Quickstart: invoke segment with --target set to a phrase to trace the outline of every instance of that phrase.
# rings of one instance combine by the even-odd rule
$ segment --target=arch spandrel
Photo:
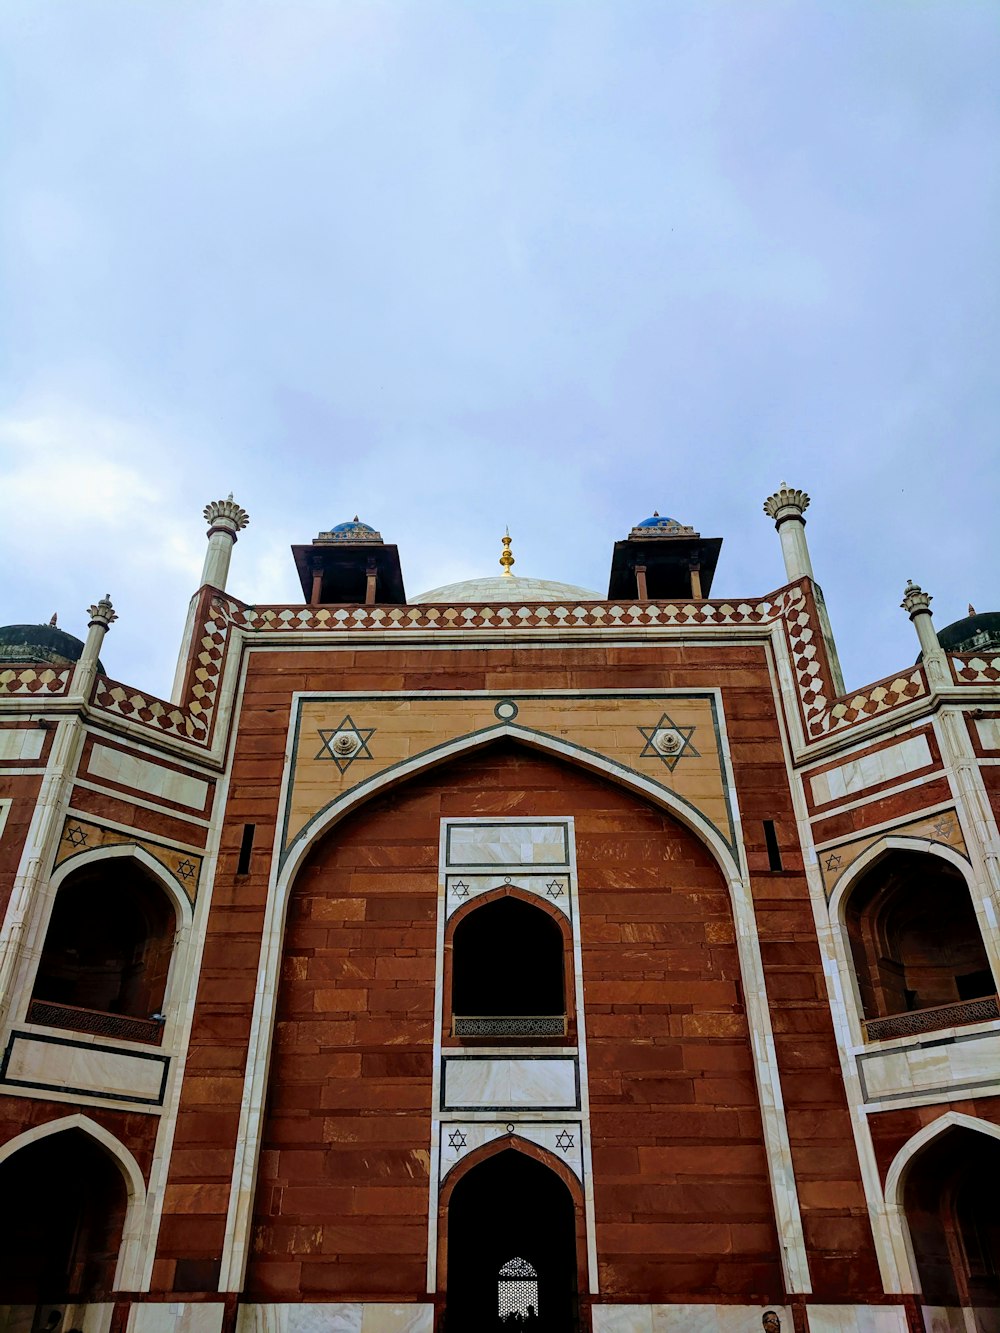
[[[732,854],[736,846],[736,814],[732,806],[716,691],[626,693],[344,695],[300,698],[294,728],[282,843],[283,860],[343,811],[371,794],[419,770],[496,739],[516,739],[531,747],[556,752],[612,779],[638,785],[670,807],[703,836],[709,831]]]

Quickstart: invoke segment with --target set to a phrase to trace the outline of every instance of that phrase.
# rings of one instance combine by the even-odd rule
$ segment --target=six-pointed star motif
[[[354,761],[361,759],[374,759],[367,745],[376,728],[359,728],[348,714],[340,724],[330,729],[317,729],[322,742],[321,749],[315,757],[319,759],[333,759],[342,774]]]
[[[463,899],[469,897],[469,885],[460,880],[453,885],[455,896]]]
[[[193,877],[196,870],[195,864],[189,859],[185,859],[177,864],[177,874],[185,881]]]
[[[678,726],[665,711],[654,726],[636,728],[641,732],[645,743],[638,757],[657,759],[672,772],[679,760],[686,755],[701,757],[691,741],[696,726]],[[671,753],[665,753],[655,744],[659,732],[665,732],[677,738],[677,749]]]
[[[86,845],[88,838],[87,832],[77,824],[68,827],[65,836],[67,841],[74,847],[78,847]]]
[[[555,879],[547,883],[546,888],[546,895],[552,898],[557,898],[563,895],[563,886],[561,881]]]
[[[840,855],[841,854],[833,853],[826,860],[826,871],[832,871],[837,869],[840,867],[842,859]]]
[[[464,1149],[467,1145],[466,1135],[460,1130],[456,1129],[449,1135],[448,1142],[449,1146],[456,1149]]]
[[[941,838],[950,838],[953,830],[953,824],[950,816],[946,816],[937,820],[933,826],[933,830],[936,835]]]
[[[566,1155],[570,1149],[574,1147],[574,1135],[565,1130],[561,1130],[555,1140],[556,1146],[560,1148]]]

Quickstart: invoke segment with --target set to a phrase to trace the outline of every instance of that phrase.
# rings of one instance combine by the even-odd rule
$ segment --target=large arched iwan
[[[308,854],[290,891],[247,1284],[254,1296],[289,1300],[311,1293],[334,1299],[426,1294],[436,932],[440,823],[442,817],[575,818],[590,1077],[592,1141],[601,1290],[620,1297],[654,1288],[664,1294],[774,1299],[781,1290],[780,1263],[729,894],[714,859],[692,832],[641,797],[562,760],[503,741],[425,772],[364,805],[329,831]]]

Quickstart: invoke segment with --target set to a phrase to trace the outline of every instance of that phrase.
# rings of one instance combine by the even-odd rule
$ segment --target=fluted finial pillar
[[[100,651],[106,634],[111,625],[118,617],[112,605],[109,594],[105,594],[103,598],[88,608],[88,633],[82,653],[75,666],[71,686],[71,693],[88,698],[96,676]]]
[[[232,551],[239,532],[249,524],[249,515],[234,500],[231,492],[227,499],[210,502],[204,509],[204,517],[209,524],[208,543],[202,575],[202,587],[207,585],[225,591]]]
[[[810,502],[810,496],[802,490],[789,488],[783,480],[778,490],[766,499],[763,506],[764,512],[773,519],[780,538],[788,583],[804,577],[814,578],[805,533],[804,513]]]
[[[924,666],[930,682],[940,685],[952,684],[945,654],[934,628],[930,606],[932,596],[912,581],[908,580],[900,606],[907,612],[919,639]]]

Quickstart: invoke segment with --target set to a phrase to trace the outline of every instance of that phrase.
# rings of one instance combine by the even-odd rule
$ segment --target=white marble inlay
[[[222,1302],[203,1302],[193,1303],[169,1302],[134,1303],[129,1312],[127,1327],[128,1333],[220,1333],[222,1326],[224,1306]]]
[[[200,810],[204,809],[208,790],[207,783],[197,778],[168,769],[137,756],[95,744],[88,763],[88,772],[95,776]]]
[[[819,805],[888,781],[931,764],[932,756],[926,735],[920,735],[852,760],[838,767],[811,777],[810,782],[814,801]]]
[[[527,1122],[523,1117],[523,1113],[511,1111],[509,1121],[499,1120],[495,1122],[473,1121],[446,1121],[441,1124],[441,1145],[439,1169],[441,1179],[463,1158],[485,1145],[499,1139],[508,1137],[507,1123],[513,1124],[516,1136],[534,1143],[550,1152],[554,1157],[565,1162],[579,1179],[583,1180],[581,1141],[582,1133],[580,1121]]]
[[[876,1101],[888,1095],[918,1094],[939,1089],[944,1090],[953,1085],[981,1085],[1000,1082],[1000,1031],[986,1031],[979,1035],[940,1045],[921,1046],[915,1045],[881,1053],[866,1053],[860,1062],[868,1102]]]
[[[523,872],[501,875],[449,874],[446,881],[448,917],[468,902],[486,893],[509,886],[518,888],[542,899],[556,908],[565,916],[570,916],[570,894],[569,877],[565,872],[549,871],[542,874]]]
[[[516,865],[567,866],[567,826],[563,823],[520,824],[500,823],[450,824],[448,840],[448,862],[449,866]]]
[[[386,1302],[363,1303],[283,1304],[240,1304],[236,1333],[433,1333],[433,1305],[428,1303],[397,1304]]]
[[[145,1059],[130,1054],[97,1048],[85,1043],[73,1046],[14,1034],[4,1079],[23,1081],[31,1084],[110,1094],[133,1099],[159,1099],[165,1064],[159,1059]]]
[[[811,1333],[906,1333],[907,1327],[904,1307],[899,1306],[837,1305],[809,1304],[808,1316]]]
[[[40,757],[46,732],[40,728],[30,729],[8,729],[0,730],[0,761],[6,761],[24,759],[33,760]]]
[[[12,798],[0,799],[0,838],[4,837],[3,836],[9,813],[13,803]]]
[[[981,744],[986,749],[1000,749],[1000,715],[993,715],[986,718],[978,719],[975,724]]]
[[[593,1333],[652,1333],[652,1305],[643,1305],[614,1304],[616,1305],[593,1305],[592,1310]]]
[[[652,1333],[762,1333],[761,1319],[765,1309],[774,1309],[781,1320],[783,1333],[793,1333],[790,1311],[780,1305],[752,1306],[709,1304],[656,1304],[652,1307]]]
[[[446,1108],[560,1108],[577,1106],[575,1059],[562,1057],[514,1058],[490,1057],[448,1057],[444,1063],[444,1103]]]

